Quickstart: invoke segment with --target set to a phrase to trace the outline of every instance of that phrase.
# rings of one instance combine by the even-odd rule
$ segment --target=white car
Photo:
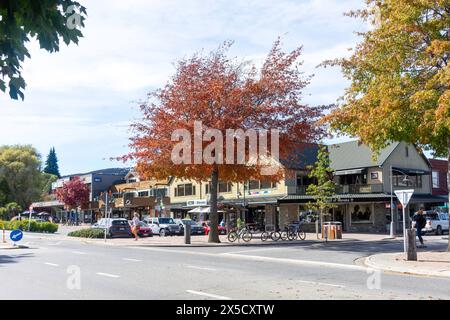
[[[182,230],[178,224],[177,225],[173,219],[174,218],[156,217],[146,217],[145,219],[144,217],[144,222],[148,224],[152,230],[154,234],[158,234],[163,237],[169,235],[180,235],[182,234]]]
[[[437,235],[442,235],[444,231],[448,232],[449,230],[449,223],[448,214],[443,212],[433,211],[427,211],[425,215],[426,219],[426,225],[424,229],[424,232],[429,233],[434,233]]]

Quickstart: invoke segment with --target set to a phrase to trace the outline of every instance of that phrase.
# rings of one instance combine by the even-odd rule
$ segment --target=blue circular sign
[[[10,233],[10,239],[15,242],[20,241],[23,237],[23,232],[20,230],[15,230]]]

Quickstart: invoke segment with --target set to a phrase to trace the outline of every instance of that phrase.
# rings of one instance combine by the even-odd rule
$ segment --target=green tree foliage
[[[308,185],[306,193],[314,198],[314,202],[308,202],[308,207],[313,210],[320,212],[320,221],[323,222],[323,215],[327,213],[329,209],[336,207],[332,202],[332,198],[335,193],[335,184],[333,181],[333,171],[330,167],[330,163],[329,154],[326,146],[321,146],[319,149],[316,163],[312,166],[309,167],[310,171],[308,176],[316,181],[312,184]]]
[[[68,0],[10,0],[8,1],[0,1],[0,90],[6,92],[7,87],[9,87],[9,94],[12,99],[24,98],[23,91],[26,85],[21,73],[21,65],[25,59],[30,57],[26,44],[32,38],[36,38],[41,48],[49,52],[55,52],[59,51],[61,37],[66,46],[73,42],[78,44],[79,38],[83,36],[80,29],[84,27],[84,21],[87,15],[86,8],[76,1]]]
[[[50,174],[60,178],[59,168],[58,164],[58,160],[56,154],[55,147],[51,148],[46,160],[44,169],[44,173]]]
[[[8,203],[5,207],[0,207],[0,219],[4,220],[8,220],[15,216],[19,213],[22,212],[23,208],[21,206],[14,202],[10,202],[12,203]]]
[[[42,175],[40,170],[41,164],[40,156],[32,146],[28,145],[18,145],[14,146],[0,146],[0,185],[5,185],[8,191],[6,198],[7,202],[16,202],[23,208],[27,208],[31,202],[39,199],[42,191]]]

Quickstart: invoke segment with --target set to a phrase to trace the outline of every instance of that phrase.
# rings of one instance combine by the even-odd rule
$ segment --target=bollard
[[[187,244],[191,244],[191,226],[190,224],[186,224],[184,229],[184,243]]]
[[[6,243],[6,238],[5,229],[3,229],[3,243]]]
[[[406,237],[407,235],[407,246],[406,251],[407,249],[406,256],[407,261],[417,261],[417,254],[415,236],[416,238],[416,230],[414,229],[408,229],[407,232]]]

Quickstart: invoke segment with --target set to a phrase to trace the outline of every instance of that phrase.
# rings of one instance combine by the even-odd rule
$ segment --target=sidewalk
[[[261,241],[259,234],[255,234],[253,239],[249,242],[239,241],[232,243],[229,242],[226,235],[219,236],[221,243],[208,243],[208,236],[191,236],[191,244],[184,244],[184,236],[174,236],[162,237],[156,236],[145,238],[140,238],[137,242],[132,238],[118,238],[103,240],[105,239],[93,239],[81,238],[63,237],[67,240],[72,240],[105,245],[120,246],[147,246],[170,247],[203,247],[226,246],[262,246],[267,245],[274,246],[279,246],[296,245],[316,243],[323,243],[326,241],[317,238],[315,233],[307,233],[305,240],[283,241],[281,239],[278,241],[273,241],[270,239],[266,241]],[[368,241],[381,241],[387,239],[387,235],[359,234],[344,234],[343,239],[328,241],[331,242]]]
[[[450,278],[450,252],[418,252],[418,261],[405,261],[405,253],[392,253],[378,254],[370,256],[365,259],[365,265],[372,268],[386,271],[409,274],[424,276],[443,277]]]

